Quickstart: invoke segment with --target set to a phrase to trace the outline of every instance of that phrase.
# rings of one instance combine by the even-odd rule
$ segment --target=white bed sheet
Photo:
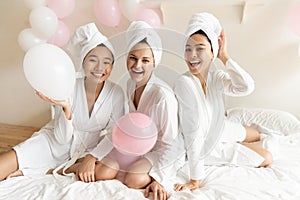
[[[300,133],[284,136],[276,136],[279,140],[276,144],[278,151],[275,156],[274,161],[270,167],[266,168],[237,167],[233,166],[206,166],[207,179],[205,179],[206,183],[204,187],[198,190],[194,191],[171,192],[170,200],[198,199],[205,200],[253,200],[258,199],[269,200],[300,200]],[[13,200],[20,199],[24,200],[41,199],[45,199],[54,200],[59,199],[74,200],[78,199],[89,200],[100,199],[127,200],[137,200],[146,199],[143,195],[143,190],[138,190],[130,189],[117,180],[103,181],[92,183],[86,183],[78,181],[74,181],[71,177],[55,177],[51,175],[44,176],[24,177],[16,177],[0,182],[0,200]],[[178,175],[178,181],[186,181],[186,177],[180,173]]]

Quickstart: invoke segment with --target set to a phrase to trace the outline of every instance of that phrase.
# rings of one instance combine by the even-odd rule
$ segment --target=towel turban
[[[205,33],[211,42],[213,52],[214,56],[214,60],[217,57],[219,48],[218,41],[222,28],[219,21],[215,16],[211,14],[206,12],[201,12],[203,13],[197,13],[192,16],[189,22],[186,32],[186,40],[193,34],[198,31],[201,30]]]
[[[81,26],[76,29],[74,34],[70,40],[67,46],[67,49],[71,54],[74,59],[80,59],[78,60],[77,61],[76,66],[80,66],[81,71],[82,67],[83,61],[86,55],[94,48],[98,45],[102,44],[106,46],[111,52],[114,58],[114,49],[112,45],[108,40],[98,29],[95,24],[96,23],[88,23],[88,24]]]
[[[126,33],[127,51],[128,52],[137,44],[140,42],[145,39],[152,51],[154,58],[155,67],[156,66],[160,63],[162,54],[162,45],[161,40],[158,34],[150,25],[143,21],[133,21],[128,28]]]

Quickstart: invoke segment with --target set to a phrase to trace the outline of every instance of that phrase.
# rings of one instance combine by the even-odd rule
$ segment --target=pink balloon
[[[295,34],[300,36],[300,4],[296,4],[291,10],[288,16],[288,24],[290,28]]]
[[[115,148],[124,155],[137,156],[143,155],[151,150],[155,144],[157,139],[157,129],[155,124],[150,117],[144,114],[135,112],[137,113],[130,113],[123,116],[119,119],[113,129],[112,134],[112,141]]]
[[[73,11],[75,7],[75,1],[73,0],[47,0],[47,4],[49,8],[51,8],[59,19],[65,18],[66,17],[70,15]]]
[[[95,4],[94,5],[94,12],[97,19],[103,24],[107,26],[113,27],[117,27],[118,26],[121,19],[121,13],[119,5],[117,0],[96,0]]]
[[[154,28],[159,28],[161,24],[161,21],[159,16],[156,12],[151,9],[147,8],[143,9],[141,9],[137,14],[135,17],[135,20],[138,21],[144,21],[146,22]]]
[[[68,41],[70,37],[70,31],[68,27],[63,21],[59,20],[58,21],[58,27],[56,31],[53,36],[49,39],[48,38],[47,43],[53,44],[58,46],[61,47],[62,47],[67,44]]]

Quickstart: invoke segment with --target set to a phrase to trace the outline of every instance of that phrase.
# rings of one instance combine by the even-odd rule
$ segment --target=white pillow
[[[284,111],[268,109],[254,108],[245,108],[238,107],[232,108],[227,110],[227,117],[229,120],[242,123],[244,125],[250,126],[256,128],[261,132],[274,133],[282,135],[287,135],[295,133],[300,133],[300,122],[295,116],[290,113]]]

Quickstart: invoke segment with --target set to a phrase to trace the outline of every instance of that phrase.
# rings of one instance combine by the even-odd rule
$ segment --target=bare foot
[[[10,174],[6,177],[6,179],[19,176],[23,176],[23,174],[21,170],[18,170]]]

